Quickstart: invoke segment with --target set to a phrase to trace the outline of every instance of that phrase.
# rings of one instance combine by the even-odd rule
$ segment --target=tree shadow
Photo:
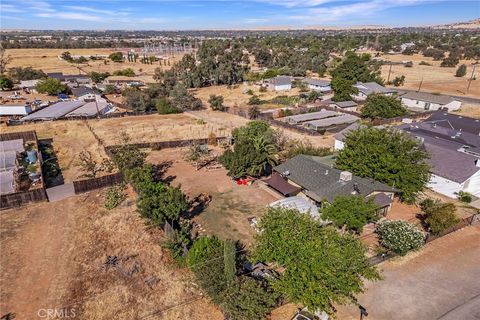
[[[50,139],[42,139],[38,140],[39,151],[40,151],[42,158],[42,174],[47,188],[58,186],[64,184],[64,178],[55,152],[53,146],[53,139],[49,138]]]
[[[162,182],[166,184],[170,184],[176,177],[175,175],[171,175],[167,176],[166,175],[167,170],[173,165],[173,161],[163,161],[163,162],[159,164],[155,164],[153,167],[153,171],[154,179],[155,181]]]
[[[185,218],[190,219],[195,218],[193,217],[197,216],[207,208],[212,199],[212,196],[205,193],[201,193],[190,201],[190,209],[184,214]]]

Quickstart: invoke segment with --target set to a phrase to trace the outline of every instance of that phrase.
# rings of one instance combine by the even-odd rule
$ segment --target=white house
[[[307,84],[309,89],[314,90],[321,92],[329,92],[332,90],[330,85],[330,81],[326,80],[316,79],[310,78],[306,78],[302,80]]]
[[[422,123],[406,124],[398,127],[420,140],[424,148],[429,154],[428,162],[431,168],[430,170],[431,176],[427,186],[433,190],[449,197],[456,198],[459,191],[468,192],[478,197],[480,196],[480,136],[464,131],[459,128],[454,129],[441,126],[435,121],[427,121]]]
[[[401,96],[401,101],[407,108],[415,110],[431,110],[448,109],[448,111],[452,111],[460,109],[461,105],[461,101],[456,100],[449,96],[441,95],[437,95],[429,93],[421,92],[408,92]]]
[[[395,90],[384,87],[375,82],[368,82],[364,83],[362,82],[358,82],[353,86],[358,89],[358,93],[351,96],[354,100],[361,101],[366,100],[366,99],[369,95],[374,93],[386,95],[390,96],[397,92]]]
[[[292,86],[292,78],[289,76],[276,76],[278,77],[271,78],[266,81],[267,86],[270,90],[277,91],[284,91],[291,90]]]
[[[31,105],[23,104],[21,105],[0,105],[0,116],[25,116],[31,113],[32,111]]]

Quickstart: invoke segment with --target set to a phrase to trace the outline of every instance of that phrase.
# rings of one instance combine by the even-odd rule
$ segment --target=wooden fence
[[[24,132],[19,132],[1,133],[0,136],[0,141],[14,140],[17,139],[23,139],[24,143],[26,141],[37,141],[37,137],[35,131],[22,131]]]
[[[0,195],[1,203],[0,207],[2,210],[14,207],[18,207],[31,202],[48,201],[47,196],[44,188],[39,188],[41,189],[36,189],[22,192],[18,192],[4,195]]]
[[[101,188],[114,185],[123,182],[123,174],[120,172],[117,173],[100,177],[88,179],[75,181],[73,182],[75,193],[76,194],[82,193]]]

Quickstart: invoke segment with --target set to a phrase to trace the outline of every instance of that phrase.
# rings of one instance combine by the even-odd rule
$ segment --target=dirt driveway
[[[368,320],[411,320],[415,319],[430,320],[475,320],[480,318],[480,226],[466,228],[446,236],[429,244],[420,252],[411,254],[403,258],[384,263],[381,267],[384,280],[379,283],[368,283],[366,293],[358,297],[359,303],[365,307],[369,313]],[[350,306],[339,308],[338,319],[359,319],[359,314],[358,308]]]

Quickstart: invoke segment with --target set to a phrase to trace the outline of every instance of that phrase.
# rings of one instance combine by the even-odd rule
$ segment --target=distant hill
[[[480,18],[476,18],[478,19],[471,20],[471,21],[454,23],[441,25],[432,26],[433,28],[438,29],[480,29]]]

